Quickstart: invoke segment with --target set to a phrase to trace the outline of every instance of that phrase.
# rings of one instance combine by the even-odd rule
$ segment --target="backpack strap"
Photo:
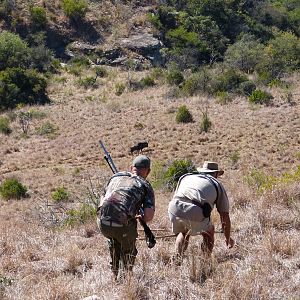
[[[196,175],[201,178],[206,179],[212,183],[215,188],[217,195],[216,200],[215,198],[214,204],[219,198],[219,184],[217,180],[212,176],[207,174],[195,172],[193,173],[187,173],[180,177],[176,187],[175,193],[177,191],[181,181],[182,181],[183,178],[189,175]]]

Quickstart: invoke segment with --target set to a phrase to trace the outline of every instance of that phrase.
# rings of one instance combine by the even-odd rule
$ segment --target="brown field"
[[[17,118],[12,124],[12,135],[0,135],[0,180],[14,176],[29,188],[30,198],[0,202],[0,299],[81,299],[95,294],[101,299],[300,299],[300,180],[280,185],[261,193],[249,185],[246,180],[254,169],[261,171],[267,176],[281,177],[284,173],[294,174],[300,164],[300,95],[299,74],[288,79],[292,83],[293,103],[287,102],[283,90],[270,90],[275,98],[271,106],[252,106],[243,98],[236,98],[226,105],[222,105],[213,98],[202,96],[175,99],[168,97],[169,87],[159,82],[154,87],[135,92],[126,91],[120,96],[114,95],[116,82],[125,83],[128,73],[121,70],[108,69],[108,77],[98,79],[98,88],[85,90],[76,83],[79,78],[66,72],[56,76],[49,87],[49,96],[53,101],[51,105],[40,107],[22,107],[21,111],[33,110],[46,113],[44,119],[34,119],[30,122],[27,137],[22,132]],[[149,147],[144,151],[152,160],[154,164],[167,163],[175,159],[189,158],[198,166],[205,160],[216,160],[225,171],[222,180],[230,197],[232,223],[236,245],[233,249],[226,249],[223,236],[216,233],[216,243],[211,261],[205,261],[200,252],[201,237],[193,237],[182,266],[177,268],[171,261],[174,250],[174,239],[159,239],[155,248],[149,250],[144,241],[138,241],[138,256],[133,276],[118,285],[112,280],[108,264],[109,256],[105,239],[98,233],[95,220],[71,227],[53,227],[49,218],[51,207],[46,204],[54,205],[51,194],[54,189],[63,185],[71,194],[69,201],[63,205],[67,208],[75,207],[91,198],[86,194],[93,189],[98,193],[111,173],[105,162],[99,143],[100,138],[104,142],[119,169],[127,170],[133,157],[128,151],[136,142],[149,141]],[[167,229],[161,234],[168,234],[170,227],[167,214],[167,206],[172,193],[156,189],[157,209],[151,228]],[[185,103],[196,121],[186,124],[176,124],[175,119],[177,107]],[[200,124],[202,113],[206,108],[213,127],[208,133],[200,133]],[[48,121],[58,129],[53,136],[40,136],[36,129]],[[132,78],[141,78],[144,74],[140,72],[131,74]],[[213,216],[218,230],[220,225],[215,211]]]

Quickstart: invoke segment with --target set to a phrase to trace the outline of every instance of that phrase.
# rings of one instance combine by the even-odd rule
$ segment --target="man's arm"
[[[224,213],[220,213],[221,225],[222,223],[222,228],[226,241],[226,245],[230,247],[228,248],[232,248],[234,245],[234,241],[231,237],[230,235],[231,231],[231,222],[230,218],[229,213],[225,212],[227,213],[222,212]]]
[[[154,216],[154,211],[155,213],[154,209],[150,208],[144,208],[144,214],[143,219],[146,223],[151,221],[152,220]]]

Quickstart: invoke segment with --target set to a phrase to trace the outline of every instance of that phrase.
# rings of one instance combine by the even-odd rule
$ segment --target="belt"
[[[122,227],[125,225],[117,223],[112,221],[102,220],[101,219],[101,224],[113,227]]]

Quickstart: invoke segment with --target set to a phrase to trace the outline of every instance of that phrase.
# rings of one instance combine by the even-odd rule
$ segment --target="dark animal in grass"
[[[139,143],[135,145],[130,148],[130,153],[132,154],[137,151],[138,153],[143,151],[144,148],[148,147],[148,142],[139,142]]]

